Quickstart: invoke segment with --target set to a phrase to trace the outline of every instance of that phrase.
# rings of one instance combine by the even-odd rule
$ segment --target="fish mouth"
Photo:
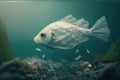
[[[33,39],[35,43],[39,43],[39,40],[35,38]]]

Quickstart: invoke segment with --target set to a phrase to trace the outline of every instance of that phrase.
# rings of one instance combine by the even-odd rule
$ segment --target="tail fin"
[[[110,31],[107,25],[107,22],[105,17],[104,16],[100,18],[91,29],[92,33],[93,36],[102,40],[107,41],[108,41],[110,33]]]

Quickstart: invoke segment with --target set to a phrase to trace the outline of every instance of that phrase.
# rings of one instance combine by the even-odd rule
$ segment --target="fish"
[[[41,49],[39,48],[35,48],[36,51],[41,52]]]
[[[77,46],[87,41],[93,37],[95,37],[104,41],[108,41],[110,33],[110,29],[108,28],[107,21],[105,16],[103,16],[99,19],[98,20],[93,26],[92,28],[88,28],[89,24],[88,21],[87,21],[83,18],[82,18],[78,20],[73,16],[71,15],[69,15],[59,20],[49,24],[37,34],[34,38],[34,42],[37,44],[45,45],[45,46],[55,49],[60,49],[64,50],[68,49],[72,49]]]
[[[83,56],[80,55],[78,56],[73,60],[78,60]]]

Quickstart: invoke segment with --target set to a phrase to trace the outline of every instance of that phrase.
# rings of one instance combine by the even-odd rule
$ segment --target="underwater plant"
[[[120,39],[119,39],[114,43],[112,44],[110,48],[105,52],[108,54],[104,55],[99,55],[95,57],[95,61],[105,61],[118,62],[120,61]]]
[[[6,29],[5,21],[3,17],[1,15],[0,18],[0,62],[2,62],[10,60],[14,58],[13,55],[10,50],[10,46],[8,40]]]

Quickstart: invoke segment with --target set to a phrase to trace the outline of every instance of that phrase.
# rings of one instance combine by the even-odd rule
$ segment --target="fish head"
[[[51,39],[51,30],[50,29],[46,27],[47,28],[45,28],[37,34],[34,38],[35,43],[47,45],[50,41]]]

